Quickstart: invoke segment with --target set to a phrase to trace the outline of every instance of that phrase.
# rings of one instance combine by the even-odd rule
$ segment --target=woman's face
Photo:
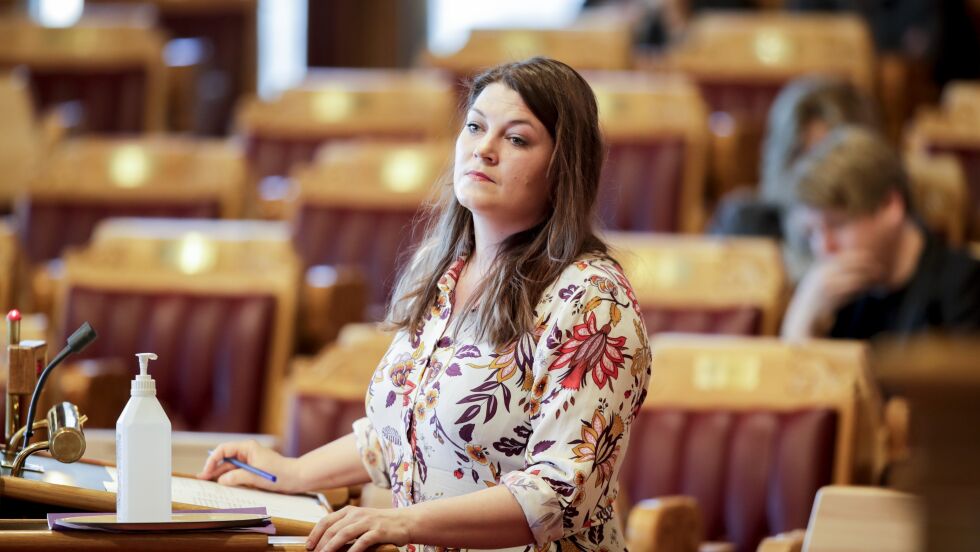
[[[475,221],[492,224],[496,229],[508,235],[534,226],[544,217],[549,197],[548,166],[554,147],[553,140],[545,127],[534,115],[517,92],[500,83],[492,83],[482,91],[466,115],[464,125],[457,139],[455,152],[454,189],[457,200],[473,214]]]

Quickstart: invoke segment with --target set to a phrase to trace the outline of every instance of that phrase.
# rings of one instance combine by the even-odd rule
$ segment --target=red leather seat
[[[205,218],[238,217],[246,178],[245,168],[240,151],[223,141],[169,137],[144,137],[140,138],[83,138],[68,141],[58,147],[46,160],[42,169],[15,207],[19,238],[29,261],[36,263],[60,257],[66,248],[87,243],[96,225],[104,219],[118,217]]]
[[[108,218],[127,217],[204,218],[219,218],[222,206],[216,201],[206,201],[199,204],[156,202],[149,204],[143,202],[131,204],[119,203],[96,203],[69,199],[61,200],[50,198],[29,198],[17,205],[17,216],[18,232],[25,255],[34,264],[60,257],[66,248],[82,246],[87,243],[98,223]]]
[[[325,128],[322,134],[306,136],[286,136],[264,135],[257,133],[248,133],[244,136],[246,157],[254,175],[260,179],[271,176],[287,176],[296,167],[313,161],[319,148],[333,142],[344,142],[352,139],[415,142],[425,138],[424,133],[397,134],[390,135],[378,134],[349,135],[332,133]]]
[[[750,81],[742,82],[734,81],[712,80],[708,78],[701,78],[698,83],[701,93],[712,112],[721,112],[728,113],[759,128],[763,128],[770,108],[773,102],[781,89],[790,79],[767,82]]]
[[[83,74],[69,68],[31,67],[31,87],[35,105],[42,111],[61,104],[77,101],[82,108],[80,130],[95,133],[133,134],[143,132],[147,127],[145,101],[148,92],[149,80],[145,69],[138,67],[127,69],[86,70]]]
[[[607,160],[603,167],[599,204],[600,217],[607,228],[618,230],[659,232],[676,232],[681,230],[679,209],[681,190],[684,182],[685,144],[681,137],[630,143],[623,142],[610,144]]]
[[[416,142],[428,138],[441,137],[455,131],[452,124],[455,101],[451,85],[443,74],[430,71],[413,70],[346,69],[321,69],[311,73],[303,84],[270,101],[250,100],[243,103],[236,117],[239,134],[243,136],[248,161],[257,183],[270,176],[286,177],[297,167],[312,161],[318,148],[324,145],[347,140]]]
[[[753,552],[764,537],[805,527],[816,491],[824,485],[846,483],[872,472],[862,444],[857,443],[858,415],[867,416],[871,428],[880,404],[870,385],[865,346],[858,342],[817,340],[797,345],[770,338],[662,334],[652,338],[653,376],[644,402],[633,425],[619,481],[630,507],[645,499],[682,495],[696,499],[704,532],[696,539],[731,542],[738,552]]]
[[[61,330],[61,343],[81,322],[89,321],[101,336],[82,353],[82,358],[115,359],[131,364],[137,373],[134,353],[150,351],[160,356],[151,366],[151,374],[156,381],[157,395],[167,411],[175,430],[238,432],[259,432],[264,383],[272,341],[272,323],[276,307],[275,296],[262,294],[218,296],[160,290],[143,292],[70,287],[68,293]]]
[[[281,428],[281,387],[293,346],[300,267],[283,224],[254,221],[127,219],[115,219],[101,225],[89,246],[66,254],[54,333],[63,338],[84,321],[90,322],[100,336],[80,357],[103,360],[106,367],[120,362],[136,375],[135,352],[154,352],[160,357],[151,367],[159,395],[176,429],[203,431],[242,432],[272,432]]]
[[[631,72],[606,72],[585,74],[596,95],[604,138],[608,146],[608,153],[601,177],[599,214],[606,227],[612,230],[651,232],[700,232],[704,215],[703,196],[708,137],[708,120],[706,107],[694,83],[678,75],[653,75]]]
[[[287,388],[287,419],[284,434],[283,451],[289,455],[300,455],[351,432],[353,422],[365,415],[365,395],[370,379],[390,344],[391,336],[377,331],[372,325],[352,324],[343,329],[337,340],[312,361],[297,360],[293,365]]]
[[[417,209],[402,209],[383,206],[359,208],[310,204],[303,204],[294,223],[293,241],[305,268],[318,265],[344,266],[358,266],[367,278],[370,304],[385,305],[399,270],[403,263],[407,261],[421,234],[413,230]]]
[[[798,528],[805,528],[814,496],[819,488],[832,482],[837,420],[836,412],[826,409],[809,409],[790,412],[753,411],[739,412],[721,410],[692,412],[678,409],[644,409],[632,427],[629,451],[621,475],[625,491],[632,500],[661,496],[682,495],[695,497],[702,514],[706,540],[733,542],[739,552],[752,552],[764,537]]]
[[[633,232],[610,232],[606,236],[615,257],[622,265],[640,305],[647,331],[651,335],[666,332],[737,335],[776,335],[783,305],[785,275],[778,246],[773,240],[754,238],[730,238],[652,234]]]
[[[763,334],[763,312],[761,308],[747,307],[712,308],[693,305],[687,308],[669,308],[651,305],[643,308],[643,316],[647,331],[650,335],[666,332],[676,332],[710,334],[751,336]]]
[[[352,432],[352,423],[365,415],[364,401],[362,396],[348,399],[333,397],[328,398],[318,394],[299,392],[287,406],[287,422],[283,444],[283,453],[289,456],[299,456]],[[365,379],[364,385],[365,391],[368,385]]]

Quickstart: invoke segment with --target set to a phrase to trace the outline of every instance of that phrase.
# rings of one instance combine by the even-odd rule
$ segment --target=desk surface
[[[192,533],[139,535],[81,531],[49,531],[44,520],[12,520],[0,519],[0,549],[13,549],[25,551],[59,550],[92,551],[135,549],[148,552],[182,550],[228,550],[278,552],[305,552],[305,537],[271,537],[257,533],[198,532]],[[397,552],[397,548],[391,545],[373,547],[374,552]]]
[[[24,477],[11,477],[5,469],[0,479],[0,503],[5,499],[13,499],[55,507],[94,512],[110,512],[116,509],[116,494],[104,490],[104,483],[112,479],[104,466],[86,462],[63,464],[49,457],[33,455],[26,464],[44,467],[44,473],[24,471]],[[278,535],[308,535],[315,524],[309,522],[273,517]],[[204,510],[208,507],[174,502],[172,508],[184,510]],[[16,517],[18,512],[4,512],[4,517]],[[46,511],[57,511],[54,507]]]

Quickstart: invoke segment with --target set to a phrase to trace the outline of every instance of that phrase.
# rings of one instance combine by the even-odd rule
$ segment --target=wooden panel
[[[238,115],[238,128],[247,134],[281,137],[308,137],[321,138],[380,135],[405,135],[417,137],[444,136],[452,130],[451,123],[456,107],[456,100],[447,76],[438,72],[419,70],[334,69],[312,71],[301,86],[284,92],[279,98],[269,101],[251,99],[244,101]]]
[[[692,75],[719,80],[731,79],[743,81],[785,81],[800,75],[812,73],[830,74],[846,77],[868,94],[874,91],[874,49],[870,33],[865,23],[858,16],[838,15],[793,14],[776,12],[747,13],[718,13],[699,16],[693,22],[685,40],[670,56],[671,65]]]
[[[466,44],[458,51],[450,55],[441,57],[428,53],[424,58],[428,65],[447,69],[460,76],[466,76],[503,63],[538,56],[548,57],[559,60],[578,70],[622,70],[631,68],[631,32],[624,19],[591,24],[575,25],[561,29],[519,29],[515,28],[473,29]]]
[[[84,21],[69,28],[45,28],[19,17],[0,18],[0,35],[5,36],[5,46],[0,52],[0,66],[26,65],[40,76],[47,72],[65,75],[105,74],[109,78],[116,78],[120,72],[138,72],[143,83],[141,97],[128,99],[142,104],[142,122],[144,130],[159,130],[163,129],[165,110],[165,89],[162,53],[163,49],[163,36],[154,29],[130,22],[108,21]],[[86,102],[93,98],[78,98]]]
[[[688,308],[756,307],[763,312],[762,333],[775,336],[782,313],[786,281],[777,244],[771,240],[752,238],[724,238],[697,236],[676,236],[633,233],[609,233],[606,237],[614,250],[613,254],[622,264],[640,303],[646,308],[658,306]]]
[[[55,320],[64,320],[68,290],[73,286],[105,290],[190,293],[216,296],[259,293],[275,296],[276,309],[265,380],[262,430],[272,434],[279,428],[280,392],[293,342],[299,279],[299,263],[290,245],[285,227],[277,224],[239,221],[190,221],[130,219],[96,232],[96,238],[87,249],[69,253],[65,258],[65,275],[58,291]]]

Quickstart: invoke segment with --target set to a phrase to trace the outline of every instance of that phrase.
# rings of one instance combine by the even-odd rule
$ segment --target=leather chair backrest
[[[261,408],[273,337],[272,327],[276,308],[275,296],[265,294],[229,295],[182,293],[167,289],[140,291],[117,291],[73,285],[68,290],[60,343],[83,322],[89,321],[101,336],[82,353],[82,358],[115,359],[132,364],[136,374],[134,353],[150,351],[157,354],[160,359],[151,363],[151,374],[156,381],[157,395],[177,430],[253,433],[260,430]]]
[[[764,537],[799,528],[805,528],[813,498],[819,487],[831,483],[838,418],[831,409],[804,409],[789,412],[749,411],[689,411],[670,409],[644,409],[631,432],[629,459],[621,475],[632,483],[625,490],[629,496],[646,498],[679,495],[695,497],[701,512],[707,541],[731,541],[739,551],[752,551]]]
[[[281,387],[292,345],[300,269],[282,224],[236,221],[192,221],[141,219],[116,219],[97,231],[94,241],[85,249],[65,255],[65,274],[56,309],[57,335],[66,336],[84,321],[89,321],[101,336],[85,350],[83,358],[118,359],[130,363],[137,352],[156,352],[159,356],[154,374],[160,395],[176,427],[193,430],[259,432],[280,429]]]
[[[68,142],[56,149],[17,206],[17,222],[22,245],[29,259],[35,263],[59,257],[66,247],[85,245],[98,222],[108,218],[128,216],[140,217],[201,218],[236,217],[240,211],[246,176],[244,162],[236,148],[220,141],[176,138],[81,139]]]
[[[402,264],[407,262],[421,235],[421,208],[439,176],[451,151],[449,144],[439,143],[400,144],[389,142],[338,143],[323,149],[315,164],[296,171],[294,177],[299,189],[292,216],[294,244],[306,268],[317,265],[350,266],[359,267],[370,283],[370,302],[376,305],[384,304]]]
[[[785,275],[777,244],[771,240],[755,238],[725,238],[698,236],[678,236],[632,233],[609,233],[606,237],[613,250],[613,255],[623,266],[642,309],[648,332],[652,334],[667,331],[748,335],[775,335],[783,307],[785,288]]]
[[[43,199],[28,200],[18,205],[18,219],[23,249],[32,263],[39,263],[60,257],[66,248],[85,246],[99,222],[110,218],[127,217],[216,218],[221,211],[215,202],[207,202],[197,205],[135,202],[131,204],[117,203],[103,205]]]
[[[163,37],[154,29],[139,23],[120,21],[92,23],[83,18],[78,24],[67,28],[46,28],[20,18],[8,17],[0,20],[0,35],[4,36],[5,46],[0,53],[0,67],[27,66],[31,74],[31,87],[37,108],[43,110],[62,102],[77,101],[82,105],[84,130],[105,133],[130,133],[163,129],[165,104],[165,87],[163,81]]]
[[[587,73],[587,78],[596,94],[600,119],[609,153],[604,165],[600,193],[600,214],[607,228],[618,230],[673,232],[699,232],[704,216],[703,197],[708,134],[707,110],[695,85],[683,77],[653,77],[627,73]]]
[[[68,67],[33,67],[31,73],[31,87],[35,101],[40,111],[71,102],[79,102],[81,107],[79,131],[104,134],[133,134],[142,132],[147,126],[144,100],[148,95],[149,78],[145,69],[141,67],[112,70],[91,70],[81,74]]]
[[[258,180],[270,176],[287,176],[296,165],[310,162],[320,146],[337,141],[355,139],[416,141],[421,139],[448,136],[456,131],[452,124],[456,102],[451,84],[445,75],[433,71],[415,70],[333,69],[314,71],[301,86],[287,91],[272,101],[246,100],[237,114],[237,126],[246,143],[246,151],[253,174]]]
[[[815,493],[822,485],[851,481],[855,468],[856,403],[877,400],[875,395],[862,391],[870,380],[863,345],[857,342],[819,341],[794,346],[771,338],[741,338],[662,334],[651,341],[654,369],[647,396],[632,427],[630,443],[619,480],[631,503],[648,498],[681,494],[695,497],[702,513],[706,540],[731,541],[739,552],[753,551],[764,536],[805,527]]]
[[[365,396],[369,381],[391,342],[391,335],[380,332],[367,325],[346,325],[336,342],[311,361],[298,361],[293,365],[287,389],[287,424],[284,430],[284,454],[301,455],[352,431],[352,423],[365,415]]]

